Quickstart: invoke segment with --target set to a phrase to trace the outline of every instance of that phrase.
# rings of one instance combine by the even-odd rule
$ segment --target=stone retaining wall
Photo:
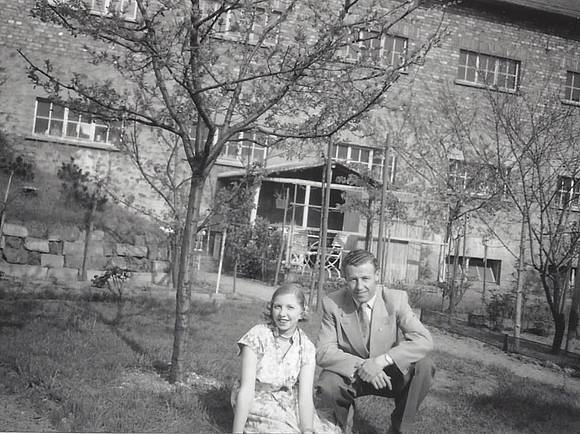
[[[76,228],[61,228],[48,231],[48,237],[39,237],[25,226],[11,223],[5,223],[0,240],[0,247],[2,255],[0,262],[0,270],[10,276],[66,282],[78,280],[83,258],[85,233]],[[91,235],[87,260],[87,276],[89,280],[95,275],[102,274],[107,266],[115,265],[131,270],[131,282],[138,285],[156,284],[161,286],[170,284],[169,270],[170,266],[167,255],[167,249],[162,246],[147,243],[144,237],[136,237],[137,244],[121,243],[107,240],[104,232],[96,229]]]

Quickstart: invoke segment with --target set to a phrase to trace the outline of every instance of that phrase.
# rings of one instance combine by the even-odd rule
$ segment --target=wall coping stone
[[[3,234],[17,237],[21,237],[23,238],[28,237],[29,233],[27,228],[25,226],[14,224],[8,223],[4,223],[3,230],[2,229]]]

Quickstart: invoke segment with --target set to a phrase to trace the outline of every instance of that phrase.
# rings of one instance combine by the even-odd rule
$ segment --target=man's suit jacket
[[[330,294],[322,300],[323,316],[317,344],[317,363],[321,368],[335,372],[345,377],[352,377],[360,364],[366,359],[388,353],[403,375],[407,372],[411,364],[425,357],[433,348],[432,336],[416,316],[409,305],[407,292],[399,290],[377,287],[377,295],[372,314],[369,350],[366,349],[357,317],[357,307],[350,293],[343,289]],[[401,333],[403,339],[398,339]]]

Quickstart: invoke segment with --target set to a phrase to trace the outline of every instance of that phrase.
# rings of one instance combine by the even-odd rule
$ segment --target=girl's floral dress
[[[264,324],[259,324],[250,329],[238,342],[239,347],[248,346],[257,354],[256,382],[254,400],[250,409],[244,431],[246,433],[301,433],[298,406],[298,380],[301,367],[308,364],[315,364],[315,346],[301,330],[297,329],[291,339],[291,344],[286,354],[282,354],[276,343],[277,328]],[[315,411],[313,428],[316,433],[341,433],[340,429],[335,425],[319,417]],[[239,382],[233,387],[231,399],[234,409],[239,388]]]

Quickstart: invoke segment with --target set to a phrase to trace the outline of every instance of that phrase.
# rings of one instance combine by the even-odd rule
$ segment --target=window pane
[[[470,68],[466,70],[465,80],[472,82],[475,82],[475,78],[476,76],[475,72],[475,68]]]
[[[340,159],[347,159],[348,147],[344,145],[339,145],[337,146],[338,150],[337,158]]]
[[[258,146],[254,148],[254,161],[259,162],[263,162],[265,158],[265,148]]]
[[[95,124],[95,132],[94,141],[99,142],[105,143],[107,140],[107,132],[108,128],[106,126],[100,125]]]
[[[86,123],[82,122],[84,123],[79,123],[79,138],[84,139],[90,140],[91,138],[91,132],[92,128],[90,123]],[[84,117],[82,118],[87,118],[85,117]]]
[[[35,123],[34,132],[38,134],[48,134],[48,119],[41,119],[37,118]]]
[[[78,123],[76,122],[67,122],[66,127],[66,136],[71,137],[77,137],[77,133]]]
[[[51,118],[53,119],[64,120],[64,116],[65,108],[62,106],[57,105],[53,104],[52,107]]]
[[[50,128],[49,135],[56,136],[62,136],[63,128],[63,122],[61,121],[56,121],[52,120],[50,124]]]
[[[360,157],[360,161],[365,162],[369,162],[370,158],[370,151],[368,150],[361,150],[360,153],[361,153]]]
[[[37,108],[37,116],[45,117],[49,117],[50,111],[50,103],[48,102],[38,101]]]

